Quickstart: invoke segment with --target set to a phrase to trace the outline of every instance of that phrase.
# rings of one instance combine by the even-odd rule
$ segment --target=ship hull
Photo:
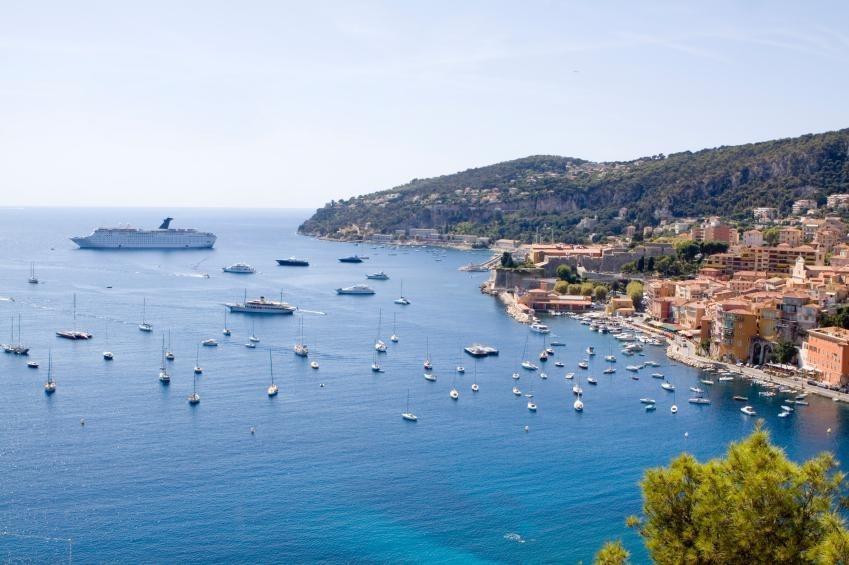
[[[215,236],[210,236],[187,239],[183,240],[165,241],[146,241],[140,238],[136,239],[130,237],[121,239],[121,241],[109,241],[97,240],[90,237],[75,237],[70,239],[82,249],[115,249],[122,250],[145,249],[208,249],[213,248],[216,238]]]

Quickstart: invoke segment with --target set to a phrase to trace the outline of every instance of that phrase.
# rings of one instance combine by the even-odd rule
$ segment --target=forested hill
[[[533,156],[429,179],[417,179],[395,188],[326,204],[300,227],[301,233],[341,238],[368,233],[387,233],[400,228],[431,227],[464,233],[529,240],[539,227],[565,241],[584,238],[588,233],[619,234],[627,225],[654,226],[663,218],[720,215],[740,219],[750,218],[754,206],[774,206],[787,213],[794,199],[811,198],[822,201],[830,193],[849,192],[849,128],[838,131],[758,143],[647,157],[632,161],[598,163],[560,156]],[[599,223],[589,229],[577,228],[582,217],[597,217]]]

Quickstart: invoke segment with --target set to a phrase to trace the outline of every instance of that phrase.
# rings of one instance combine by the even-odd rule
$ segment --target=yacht
[[[616,362],[616,358],[614,355],[610,354],[605,357],[605,361],[613,363],[614,362]]]
[[[193,370],[195,375],[199,374],[202,374],[203,370],[199,364],[199,347],[197,347],[196,350],[196,363]]]
[[[529,326],[530,330],[537,333],[546,334],[550,332],[550,328],[546,325],[539,322],[535,322]]]
[[[376,280],[389,280],[389,276],[385,273],[382,271],[379,272],[365,275],[367,279]]]
[[[699,382],[706,385],[713,385],[714,383],[714,381],[709,379],[700,379],[700,381]]]
[[[538,370],[538,367],[529,361],[526,360],[521,363],[522,368],[523,368],[530,371],[534,371]]]
[[[375,294],[375,290],[368,286],[360,284],[356,284],[348,287],[340,288],[336,289],[337,294],[342,295],[371,295]]]
[[[269,397],[273,397],[277,395],[279,391],[279,387],[274,382],[273,368],[272,353],[269,348],[269,364],[271,383],[267,390],[267,394]]]
[[[513,387],[512,390],[513,394],[517,396],[521,396],[522,394],[521,390],[517,387]]]
[[[410,411],[409,406],[409,402],[410,394],[408,389],[407,395],[407,399],[405,411],[401,414],[403,419],[408,421],[415,422],[417,421],[417,416]]]
[[[249,341],[243,345],[247,348],[254,349],[256,348],[256,342],[250,341]]]
[[[241,303],[229,303],[225,304],[231,313],[261,314],[282,315],[287,315],[292,314],[297,308],[281,300],[279,301],[267,300],[263,295],[259,299],[245,300]]]
[[[228,273],[241,274],[253,274],[256,272],[255,268],[250,265],[243,263],[236,263],[229,266],[223,267],[223,271]]]
[[[31,261],[30,268],[30,275],[28,279],[28,283],[31,284],[39,284],[39,280],[37,276],[36,277],[35,267],[35,263]]]
[[[31,361],[27,362],[27,367],[33,369],[38,369],[39,367],[39,363],[36,361]]]
[[[630,371],[635,372],[639,371],[640,367],[635,365],[628,365],[627,367],[626,365],[626,370]]]
[[[581,395],[583,392],[582,388],[580,387],[579,383],[577,383],[573,385],[572,390],[573,394],[577,395]]]
[[[471,386],[471,390],[474,392],[478,392],[479,390],[479,386],[477,383],[477,371],[476,369],[477,363],[475,360],[474,369],[474,375],[473,382]]]
[[[652,378],[662,379],[665,378],[663,374],[658,372],[652,373]]]
[[[146,321],[146,299],[143,299],[143,307],[142,320],[138,327],[140,331],[147,332],[152,332],[153,328],[152,324],[151,324]]]
[[[733,400],[738,401],[744,402],[748,401],[748,397],[739,395],[734,395],[732,398]]]
[[[361,263],[363,262],[363,258],[356,255],[352,255],[354,256],[350,256],[339,258],[338,261],[342,263]]]
[[[690,391],[695,393],[698,394],[703,394],[704,390],[698,387],[692,387],[693,386],[689,387],[689,389]]]
[[[105,350],[107,351],[103,351],[102,356],[104,360],[111,361],[115,358],[111,351]],[[108,347],[109,342],[108,331],[108,322],[105,326],[105,331],[104,333],[106,343]]]
[[[174,219],[169,217],[164,220],[157,230],[145,230],[131,227],[109,228],[99,228],[95,230],[88,236],[71,237],[69,238],[81,248],[88,249],[183,249],[212,248],[216,240],[216,236],[209,232],[199,232],[194,229],[178,229],[170,228],[170,224]]]
[[[393,332],[391,336],[390,337],[390,341],[396,344],[399,340],[399,338],[396,331],[396,316],[393,312]]]
[[[647,404],[645,407],[645,411],[647,412],[656,410],[656,404],[652,403],[651,404]]]
[[[286,259],[277,259],[276,262],[281,266],[294,266],[305,267],[309,266],[308,260],[294,257],[290,257]]]
[[[688,402],[692,404],[704,405],[708,405],[711,404],[711,400],[699,396],[697,397],[693,397],[688,399]]]
[[[404,305],[409,305],[412,303],[404,296],[403,289],[403,282],[402,280],[400,287],[400,294],[399,298],[395,299],[394,302],[395,304]]]
[[[473,357],[499,356],[499,350],[493,347],[476,343],[468,346],[463,349],[468,354]]]
[[[308,346],[304,343],[303,330],[303,314],[299,321],[299,336],[293,348],[295,355],[302,357],[306,357],[309,355],[309,351]]]
[[[216,347],[218,346],[218,342],[214,339],[206,339],[201,342],[201,344],[205,347]]]
[[[21,316],[19,313],[18,318],[18,331],[17,344],[15,337],[15,318],[11,316],[11,328],[10,343],[2,345],[4,352],[22,356],[27,356],[29,353],[29,347],[27,347],[22,344],[21,333]]]
[[[675,390],[675,386],[671,383],[667,382],[665,382],[661,384],[662,388],[670,392],[674,392]]]
[[[740,409],[740,411],[746,415],[751,416],[757,415],[755,410],[752,406],[748,405]]]

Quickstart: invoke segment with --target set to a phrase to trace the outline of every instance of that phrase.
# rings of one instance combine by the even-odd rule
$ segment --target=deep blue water
[[[547,367],[548,381],[524,372],[518,386],[533,391],[540,410],[532,415],[510,389],[529,330],[511,321],[495,301],[477,290],[487,274],[457,272],[458,265],[488,256],[449,250],[441,261],[427,251],[397,251],[319,241],[294,234],[306,212],[288,211],[1,209],[0,214],[0,296],[14,301],[0,301],[0,341],[6,341],[9,316],[23,315],[23,337],[42,369],[26,369],[24,359],[0,354],[0,531],[0,558],[61,561],[71,540],[74,561],[195,562],[220,561],[393,561],[586,562],[606,539],[621,537],[639,562],[647,558],[638,538],[624,527],[624,517],[640,510],[638,482],[645,467],[661,465],[684,449],[706,459],[751,430],[755,421],[741,414],[732,394],[748,394],[775,438],[796,459],[830,449],[847,462],[847,409],[814,397],[790,419],[777,419],[779,400],[760,399],[747,382],[711,386],[712,406],[689,406],[687,387],[697,382],[697,371],[669,362],[658,347],[646,351],[677,384],[678,415],[668,412],[673,399],[645,369],[640,382],[629,379],[621,354],[616,376],[601,375],[604,354],[617,343],[567,319],[552,319],[551,326],[569,345],[556,352],[567,368]],[[212,230],[220,237],[213,251],[79,251],[66,237],[121,222],[154,227],[168,213],[177,215],[176,225]],[[250,331],[249,318],[232,315],[233,337],[222,337],[223,303],[240,299],[245,288],[249,296],[279,296],[304,309],[305,339],[322,367],[316,372],[292,353],[299,317],[256,318],[255,332],[262,340],[255,351],[243,346]],[[600,351],[588,372],[600,378],[596,388],[584,383],[586,410],[577,415],[565,372],[574,371],[588,343]],[[382,358],[385,374],[369,371],[380,309],[384,341],[392,332],[393,313],[401,340]],[[372,297],[336,296],[333,288],[365,281],[364,274],[382,269],[392,277],[390,281],[369,281],[379,292]],[[477,362],[480,393],[470,392],[474,362],[460,348],[476,340],[499,347],[502,355]],[[220,340],[221,347],[201,350],[200,406],[188,406],[196,343],[209,336]],[[176,360],[171,364],[172,384],[164,388],[157,380],[162,332],[170,329]],[[96,334],[90,342],[69,342],[54,337],[54,331],[72,326],[72,294],[77,293],[77,326]],[[59,390],[49,399],[42,393],[49,347]],[[251,277],[221,273],[221,266],[238,261],[250,262],[260,271]],[[273,352],[280,396],[267,398],[269,346]],[[308,256],[312,265],[306,269],[276,267],[275,257]],[[422,379],[426,338],[435,364],[436,384]],[[340,264],[335,259],[354,252],[372,257],[361,265]],[[143,297],[155,332],[138,331]],[[419,423],[401,420],[408,389]],[[658,399],[657,413],[645,413],[637,400],[644,395]],[[401,279],[412,306],[395,306]],[[43,284],[26,283],[31,259]],[[102,360],[107,324],[112,363]],[[543,342],[533,333],[529,349],[536,355]],[[462,391],[457,403],[447,396],[453,383]],[[453,368],[462,361],[468,372],[456,377]]]

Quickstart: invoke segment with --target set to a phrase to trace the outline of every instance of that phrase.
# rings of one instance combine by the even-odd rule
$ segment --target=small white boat
[[[588,346],[586,349],[587,356],[588,355],[593,356],[596,354],[593,346]]]
[[[731,376],[721,376],[717,379],[721,382],[733,381],[735,377]]]
[[[711,404],[711,400],[701,397],[693,397],[688,399],[688,402],[692,404],[704,405],[708,405]]]
[[[254,342],[248,341],[250,342],[245,343],[245,347],[247,348],[254,349],[256,348],[256,343]]]
[[[159,381],[163,384],[170,384],[170,376],[167,371],[166,367],[165,346],[164,336],[163,334],[162,343],[162,359],[160,367],[159,376]]]
[[[559,368],[560,368],[564,367],[564,363],[560,361],[556,361],[558,362],[555,362],[555,366]]]
[[[781,408],[781,410],[788,412],[794,412],[794,408],[793,408],[790,406],[786,405],[782,405]]]
[[[538,367],[530,362],[526,360],[521,363],[522,368],[523,368],[530,371],[534,371],[538,370]]]
[[[587,377],[587,379],[586,379],[588,383],[593,385],[597,385],[597,380],[593,377]]]
[[[613,355],[608,355],[605,357],[605,361],[610,362],[616,362],[616,357]]]
[[[689,387],[689,389],[690,391],[695,393],[697,394],[701,394],[704,392],[703,389],[702,389],[698,387],[692,387],[693,386]]]
[[[678,408],[677,405],[672,405],[670,409],[671,413],[675,414],[678,412]]]
[[[612,374],[616,372],[616,369],[612,367],[608,367],[602,372],[605,374]]]
[[[791,413],[784,411],[783,411],[779,413],[778,412],[777,417],[781,418],[785,418],[791,415],[789,414]]]
[[[403,280],[401,283],[401,289],[399,298],[395,299],[394,302],[395,304],[404,305],[409,305],[412,303],[404,296],[403,291]]]
[[[269,348],[269,363],[271,383],[267,390],[267,394],[269,397],[273,397],[277,395],[279,391],[279,387],[274,382],[273,368],[272,353]]]
[[[663,374],[658,372],[652,373],[652,378],[662,379],[665,378]]]
[[[28,279],[28,283],[31,284],[39,284],[39,280],[36,274],[35,269],[35,263],[31,261],[30,270],[30,275]]]
[[[31,361],[27,363],[27,367],[32,369],[36,369],[39,368],[39,363],[36,361]]]
[[[459,396],[459,392],[456,388],[452,388],[450,392],[449,393],[450,398],[454,400],[458,400]]]
[[[214,339],[206,339],[201,342],[201,344],[205,347],[216,347],[218,346],[218,342]]]
[[[589,365],[587,361],[582,361],[578,363],[578,367],[582,369],[588,369]]]
[[[47,380],[44,386],[44,390],[46,395],[52,395],[56,390],[56,383],[52,377],[52,352],[49,351],[48,360],[48,371]]]
[[[700,379],[700,383],[707,385],[713,385],[714,383],[714,381],[709,379]]]
[[[521,396],[522,394],[521,390],[517,387],[513,387],[512,390],[513,394],[517,396]]]
[[[640,402],[643,404],[655,404],[656,402],[654,399],[646,397],[642,398],[641,397]]]
[[[640,367],[635,365],[628,365],[627,367],[626,365],[626,370],[633,372],[635,372],[639,371]]]
[[[410,394],[408,389],[407,400],[405,412],[401,414],[403,419],[407,421],[416,422],[418,417],[410,411],[409,406],[409,398]]]
[[[473,383],[471,386],[471,390],[474,392],[478,392],[479,390],[479,386],[477,383]]]
[[[582,388],[576,383],[577,384],[573,385],[572,390],[573,394],[577,395],[581,395],[583,392]]]
[[[224,314],[224,327],[222,330],[222,335],[227,336],[231,336],[231,331],[228,326],[227,323],[227,310],[225,307]]]
[[[143,309],[142,320],[138,327],[140,331],[147,332],[152,332],[153,328],[152,324],[148,323],[145,318],[146,318],[146,299],[143,299]]]
[[[199,348],[197,348],[196,355],[196,363],[193,370],[195,375],[200,374],[202,374],[203,371],[199,364]]]
[[[458,365],[456,368],[456,372],[460,374],[464,374],[465,372],[465,368],[462,366]]]
[[[249,341],[253,343],[258,343],[262,340],[256,336],[252,334],[253,335],[249,336]]]
[[[571,380],[574,378],[575,374],[576,373],[569,372],[571,373],[568,373],[563,377],[567,380]]]
[[[548,376],[547,373],[543,372],[542,371],[539,375],[540,379],[545,380],[547,380]]]
[[[580,397],[574,401],[573,406],[574,410],[578,412],[582,412],[584,408],[584,404],[581,399]]]
[[[666,390],[671,392],[675,391],[675,387],[672,383],[666,382],[665,382],[661,384],[661,387]]]
[[[538,333],[546,334],[550,332],[550,328],[547,325],[537,322],[530,325],[529,327],[531,331]]]
[[[187,400],[190,405],[197,405],[200,401],[200,397],[196,390],[196,381],[197,383],[196,376],[193,379],[193,393],[187,397]]]
[[[756,415],[756,411],[755,410],[752,406],[748,405],[740,409],[741,412],[748,416],[752,416]]]
[[[656,404],[652,403],[651,404],[647,404],[645,407],[645,411],[652,411],[656,410]]]
[[[537,411],[537,406],[534,402],[530,401],[527,404],[528,411],[535,412]]]
[[[425,379],[431,382],[435,382],[437,380],[437,376],[435,374],[431,373],[425,373],[424,376]]]
[[[389,276],[385,273],[382,271],[379,272],[365,275],[367,279],[376,280],[389,280]]]
[[[310,362],[310,367],[315,370],[319,369],[319,365],[317,361],[314,360]]]
[[[518,372],[514,372],[512,375],[512,379],[514,380],[518,380],[520,379],[520,375]]]

